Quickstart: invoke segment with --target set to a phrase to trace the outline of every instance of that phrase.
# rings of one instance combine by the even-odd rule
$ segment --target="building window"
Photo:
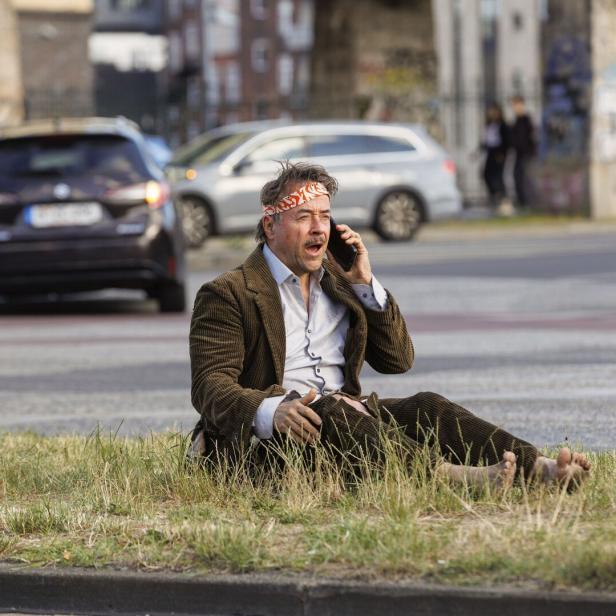
[[[179,33],[175,32],[171,32],[168,38],[169,60],[169,68],[173,73],[177,73],[181,70],[183,62],[182,61],[181,39]]]
[[[225,71],[225,98],[227,103],[239,103],[241,96],[241,76],[239,64],[236,62],[228,62]]]
[[[168,0],[168,12],[170,19],[175,20],[179,19],[182,14],[182,0]]]
[[[251,13],[254,19],[259,20],[265,20],[267,17],[267,0],[250,0]]]
[[[111,0],[111,8],[116,11],[125,12],[129,12],[146,9],[150,8],[151,0]]]
[[[206,92],[207,102],[212,106],[217,106],[220,101],[220,83],[219,70],[217,65],[211,62],[207,69],[207,83]]]
[[[198,136],[201,131],[201,128],[199,122],[195,120],[191,120],[188,125],[187,132],[187,140],[191,140]]]
[[[278,91],[283,96],[289,96],[293,89],[294,65],[293,57],[287,53],[282,53],[278,59]]]
[[[199,59],[200,53],[200,44],[199,29],[194,19],[186,22],[184,29],[184,35],[186,55],[190,60],[195,60]]]
[[[278,31],[282,33],[290,32],[294,29],[293,16],[294,11],[292,0],[280,0],[278,4]]]
[[[255,39],[252,44],[251,51],[251,57],[252,67],[255,72],[267,72],[269,68],[269,39]]]
[[[191,78],[188,82],[187,87],[186,98],[188,107],[196,110],[200,109],[201,105],[201,95],[200,78]]]

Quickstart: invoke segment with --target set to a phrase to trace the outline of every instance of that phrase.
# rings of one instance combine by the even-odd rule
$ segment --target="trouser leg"
[[[396,450],[409,470],[420,452],[424,454],[424,447],[399,428],[394,422],[387,422],[370,415],[361,413],[343,400],[336,399],[332,396],[326,396],[310,406],[322,419],[320,440],[323,445],[331,450],[335,457],[343,458],[353,466],[361,470],[366,460],[377,465],[382,462],[386,450]],[[431,468],[436,464],[437,457],[433,457],[427,462]],[[388,441],[388,445],[384,446],[384,441]]]
[[[520,206],[524,206],[527,204],[526,185],[526,161],[524,156],[517,153],[515,161],[513,174],[517,201]]]
[[[478,417],[466,409],[437,394],[429,392],[422,392],[410,397],[401,399],[383,399],[379,401],[379,408],[385,421],[389,415],[400,426],[411,440],[417,443],[425,443],[437,447],[443,457],[454,464],[466,464],[474,466],[480,464],[495,464],[501,460],[504,451],[511,451],[517,456],[518,472],[524,471],[524,477],[530,477],[538,454],[537,450],[533,445]]]

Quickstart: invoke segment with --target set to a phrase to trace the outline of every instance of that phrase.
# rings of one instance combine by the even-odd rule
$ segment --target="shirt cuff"
[[[284,400],[285,396],[278,396],[265,398],[257,409],[253,425],[255,435],[260,439],[270,439],[273,435],[273,420],[274,414],[279,404]]]
[[[388,300],[386,291],[374,276],[373,276],[370,284],[353,284],[352,287],[358,298],[365,307],[372,310],[383,311],[387,309],[388,305]]]

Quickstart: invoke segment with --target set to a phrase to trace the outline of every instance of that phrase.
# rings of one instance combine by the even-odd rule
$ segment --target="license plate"
[[[86,226],[94,224],[103,219],[103,211],[101,205],[95,202],[90,202],[86,203],[54,204],[43,204],[30,206],[26,213],[26,221],[33,227],[38,228],[42,228],[66,226]]]

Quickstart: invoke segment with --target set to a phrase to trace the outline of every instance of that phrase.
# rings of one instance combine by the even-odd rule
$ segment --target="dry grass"
[[[0,434],[0,556],[1,560],[31,564],[97,567],[122,566],[152,570],[199,571],[262,571],[278,569],[364,577],[415,578],[457,584],[502,582],[523,585],[616,590],[616,453],[591,454],[595,472],[579,492],[569,495],[557,489],[515,487],[506,494],[477,493],[437,482],[421,470],[408,474],[393,451],[388,451],[386,468],[377,471],[364,462],[364,479],[350,482],[322,451],[316,456],[317,472],[306,471],[296,450],[288,450],[285,471],[264,470],[260,477],[250,477],[240,469],[233,472],[219,468],[207,470],[185,465],[186,440],[180,435],[167,433],[133,440],[97,433],[87,438]]]

